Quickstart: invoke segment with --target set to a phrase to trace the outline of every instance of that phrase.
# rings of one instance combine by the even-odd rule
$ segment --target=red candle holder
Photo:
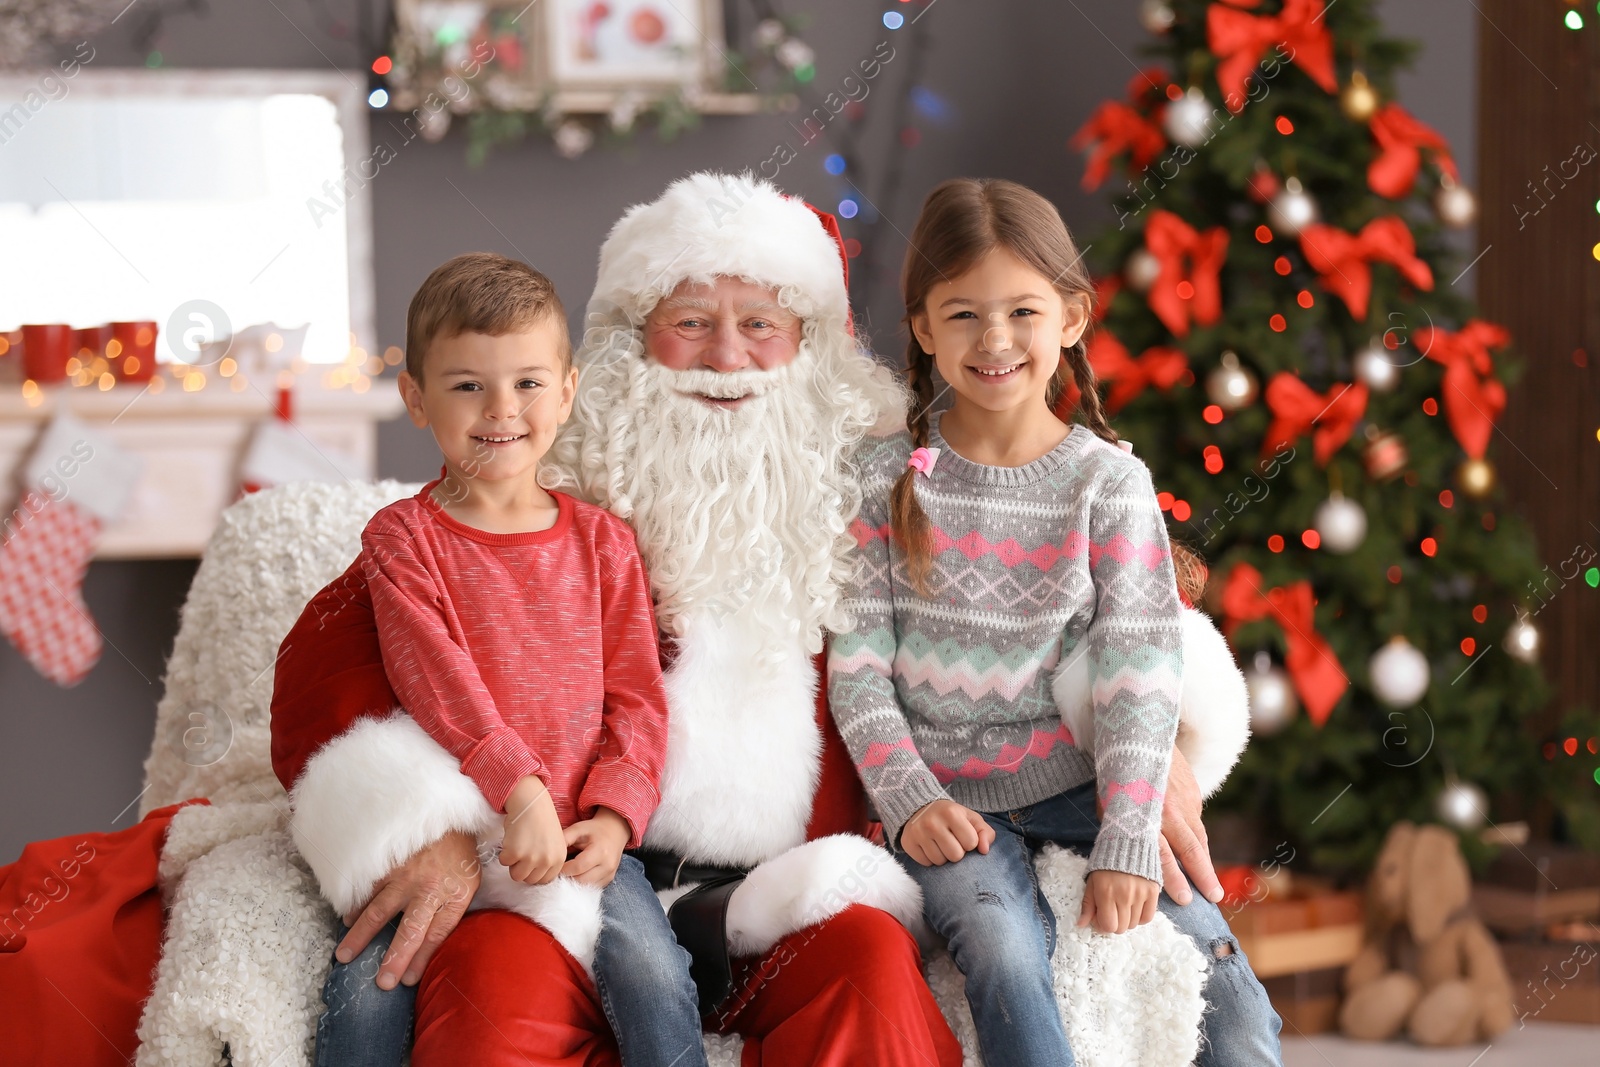
[[[75,332],[71,326],[63,324],[24,324],[23,328],[23,360],[25,376],[39,384],[50,384],[62,382],[67,378],[67,363],[75,354]]]
[[[107,349],[117,349],[111,359],[117,378],[125,382],[148,382],[156,370],[156,340],[158,333],[157,323],[153,321],[132,321],[128,322],[113,322],[111,326],[113,344]]]

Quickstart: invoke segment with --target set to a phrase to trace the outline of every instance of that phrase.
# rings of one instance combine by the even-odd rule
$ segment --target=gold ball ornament
[[[1345,115],[1354,121],[1361,122],[1369,121],[1377,111],[1379,104],[1378,94],[1368,81],[1363,72],[1357,70],[1352,72],[1350,81],[1340,93],[1340,106]]]
[[[1206,376],[1205,389],[1210,400],[1226,411],[1233,412],[1249,406],[1257,397],[1259,391],[1258,380],[1249,370],[1241,365],[1236,354],[1230,350],[1222,353],[1220,365]]]
[[[1474,499],[1486,498],[1496,486],[1496,474],[1494,468],[1486,459],[1468,459],[1457,468],[1457,480],[1463,492]]]
[[[1441,179],[1441,184],[1434,197],[1434,209],[1441,222],[1448,227],[1458,229],[1469,227],[1477,217],[1478,207],[1474,193],[1445,174]]]

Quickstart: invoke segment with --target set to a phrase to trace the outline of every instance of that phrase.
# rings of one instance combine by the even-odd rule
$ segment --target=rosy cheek
[[[670,329],[660,329],[647,332],[646,347],[649,356],[663,366],[673,370],[686,370],[695,367],[704,344],[702,340],[688,338]]]

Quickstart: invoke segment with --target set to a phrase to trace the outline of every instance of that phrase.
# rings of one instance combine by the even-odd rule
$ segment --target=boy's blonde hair
[[[496,253],[476,252],[456,256],[432,271],[413,296],[408,309],[406,328],[406,371],[420,384],[427,351],[434,341],[469,332],[498,336],[526,329],[551,316],[560,324],[563,373],[571,367],[571,348],[565,325],[565,310],[550,279],[531,266]]]

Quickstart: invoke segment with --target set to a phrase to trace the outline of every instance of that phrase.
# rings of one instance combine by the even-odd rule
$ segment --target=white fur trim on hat
[[[619,310],[636,326],[657,302],[685,280],[709,284],[716,276],[738,277],[786,291],[790,308],[803,317],[846,321],[848,301],[839,249],[814,212],[801,199],[786,196],[769,183],[750,176],[700,172],[675,181],[656,201],[632,207],[614,227],[601,250],[596,286],[589,305],[589,313],[611,321]]]

